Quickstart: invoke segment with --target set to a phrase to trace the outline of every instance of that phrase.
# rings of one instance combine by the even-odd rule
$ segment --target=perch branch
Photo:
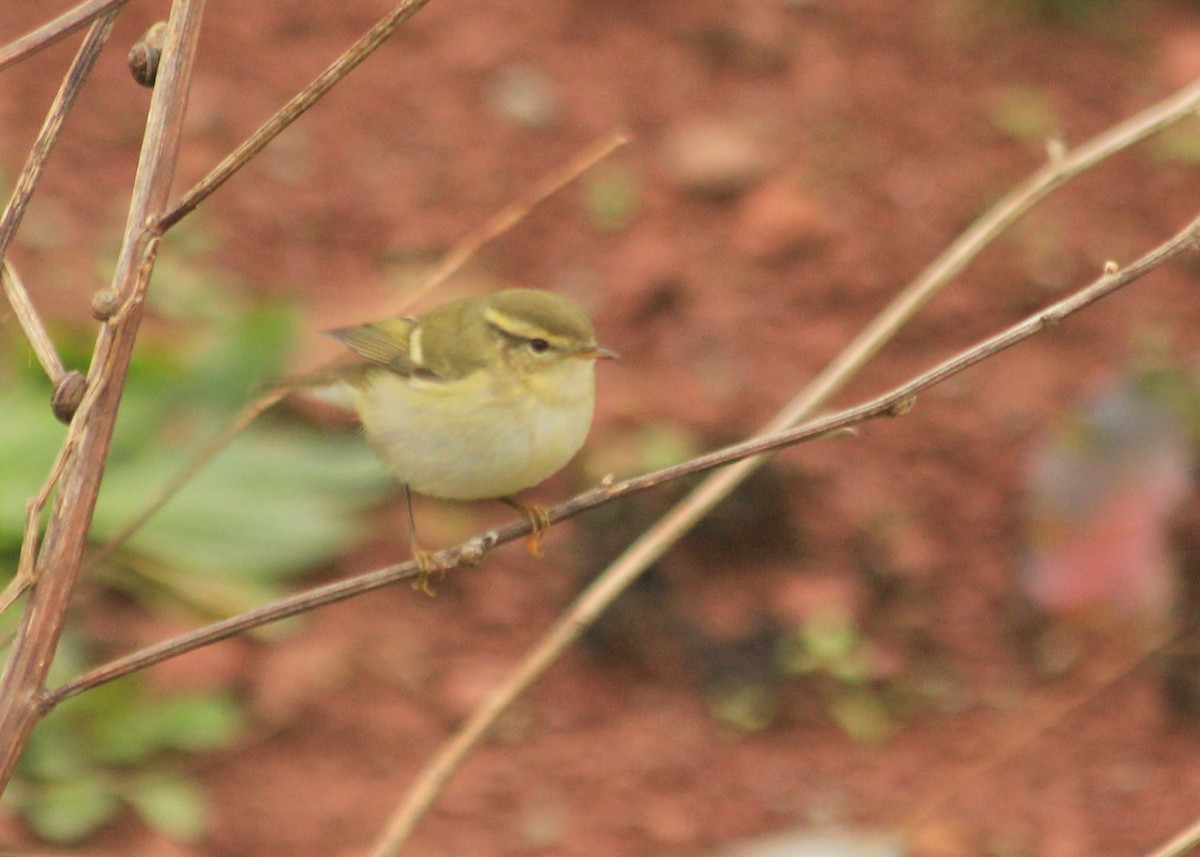
[[[811,416],[852,378],[918,311],[1005,230],[1056,189],[1102,161],[1180,121],[1200,108],[1200,80],[1067,152],[1050,145],[1048,162],[1002,199],[969,228],[910,283],[814,379],[759,431],[760,435],[778,432]],[[748,458],[704,480],[631,545],[606,571],[630,581],[656,560],[763,463],[763,459]]]
[[[1089,286],[947,360],[889,392],[863,404],[769,436],[755,438],[658,471],[590,490],[547,510],[550,521],[556,523],[616,499],[657,486],[671,480],[707,471],[753,456],[827,436],[875,418],[905,414],[919,393],[1027,338],[1135,280],[1189,248],[1198,249],[1199,218],[1175,236],[1129,266],[1105,275]],[[170,658],[260,626],[415,577],[418,572],[412,561],[390,566],[319,587],[158,643],[88,671],[47,694],[45,702],[47,708],[86,690]],[[575,606],[553,627],[536,650],[543,654],[529,659],[519,682],[513,677],[506,689],[521,689],[549,663],[562,646],[574,639],[619,590],[618,585],[601,578],[581,596]],[[436,559],[448,568],[475,563],[490,549],[530,534],[530,520],[523,518],[437,554]],[[485,717],[478,713],[467,723],[485,726],[512,700],[506,694],[499,708]],[[436,781],[439,786],[450,769],[441,769]],[[492,699],[501,700],[499,690]]]
[[[97,18],[110,12],[114,13],[129,0],[87,0],[24,36],[12,42],[0,49],[0,70],[21,60],[69,35]]]
[[[392,35],[397,28],[425,5],[429,0],[403,0],[381,19],[362,37],[236,149],[232,152],[181,198],[161,219],[161,228],[166,231],[195,208],[312,106]]]
[[[86,392],[67,433],[53,512],[35,566],[36,575],[0,685],[0,789],[7,784],[23,744],[45,708],[45,678],[57,647],[71,595],[80,575],[82,555],[116,419],[117,410],[141,316],[141,306],[158,245],[157,221],[165,207],[173,173],[205,0],[176,0],[170,13],[163,63],[153,94],[129,214],[113,280],[113,291],[124,305],[101,330],[94,352]]]
[[[931,298],[1012,223],[1057,188],[1099,162],[1181,120],[1200,107],[1200,80],[1120,123],[1068,152],[1058,145],[1048,146],[1049,161],[999,202],[946,249],[875,318],[829,365],[761,430],[760,434],[778,433],[810,416],[854,375]],[[763,457],[748,457],[707,478],[640,537],[602,573],[583,598],[593,593],[595,616],[762,463]],[[375,854],[390,854],[402,843],[459,761],[511,701],[505,694],[522,692],[558,656],[549,645],[538,644],[512,678],[481,704],[478,720],[473,716],[412,788],[407,802],[399,809]],[[558,645],[565,648],[575,636],[558,634]],[[466,730],[477,730],[473,738]]]
[[[949,359],[873,401],[793,429],[780,431],[651,475],[653,485],[665,479],[662,474],[694,473],[737,461],[748,461],[770,451],[856,425],[874,417],[902,415],[914,404],[917,394],[1012,346],[1132,282],[1186,250],[1200,250],[1200,218],[1195,219],[1181,231],[1127,267],[1106,274],[1083,289]],[[371,853],[371,857],[388,857],[396,853],[427,809],[432,805],[459,764],[518,696],[523,693],[640,573],[642,567],[628,563],[609,567],[574,602],[533,647],[514,671],[486,697],[419,775]]]

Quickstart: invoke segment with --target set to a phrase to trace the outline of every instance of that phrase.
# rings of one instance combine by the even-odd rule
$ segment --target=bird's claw
[[[439,581],[444,578],[446,569],[439,561],[435,552],[427,551],[414,545],[412,551],[412,557],[418,569],[418,575],[411,585],[413,589],[420,591],[432,598],[436,593],[430,581],[433,575],[437,573]]]

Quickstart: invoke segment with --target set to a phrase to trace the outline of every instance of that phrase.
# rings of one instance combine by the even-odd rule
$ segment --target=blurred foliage
[[[203,796],[179,768],[182,756],[230,746],[242,731],[243,719],[237,701],[223,693],[192,693],[161,697],[148,692],[136,675],[100,687],[63,703],[46,717],[33,732],[18,765],[16,776],[5,795],[5,804],[20,813],[44,839],[60,843],[79,842],[128,807],[153,828],[176,839],[191,840],[203,834],[207,813]],[[55,678],[60,681],[83,667],[78,637],[66,637],[55,664]]]
[[[1108,26],[1113,18],[1130,5],[1129,0],[1003,0],[1000,7],[1019,14],[1027,14],[1045,22],[1089,26]]]
[[[282,593],[290,579],[337,556],[362,534],[364,508],[380,499],[392,482],[363,443],[354,437],[335,437],[277,419],[262,419],[245,431],[103,565],[89,570],[90,580],[124,592],[152,612],[185,607],[215,616],[250,608]],[[264,380],[281,375],[295,339],[294,315],[282,305],[251,303],[189,260],[186,244],[182,253],[165,254],[156,271],[143,326],[128,377],[91,532],[96,543],[110,539],[144,509],[155,493],[253,397]],[[5,801],[49,840],[76,842],[127,806],[153,827],[178,838],[193,838],[203,831],[205,815],[199,793],[176,768],[179,755],[225,746],[237,735],[241,719],[236,701],[222,694],[152,695],[134,678],[105,685],[62,704],[36,728]],[[50,387],[11,319],[0,330],[0,381],[5,403],[0,410],[0,568],[9,575],[16,570],[27,502],[48,474],[66,430],[49,412]],[[64,678],[83,670],[90,641],[74,627],[61,644],[54,672]],[[67,366],[87,366],[94,330],[57,330],[52,333]],[[12,628],[17,609],[0,619],[0,631]]]
[[[246,430],[139,531],[96,575],[145,602],[158,602],[164,594],[208,612],[222,613],[243,609],[279,593],[284,581],[339,554],[361,533],[361,510],[379,499],[391,481],[363,443],[264,418]],[[292,314],[278,306],[249,305],[210,283],[164,279],[152,308],[161,319],[148,325],[131,366],[93,524],[92,538],[101,542],[113,536],[145,507],[152,495],[253,397],[260,383],[280,373],[294,337]],[[48,386],[34,365],[20,357],[7,364],[27,363],[4,379],[7,405],[0,414],[0,554],[13,569],[23,529],[24,504],[47,474],[65,432],[48,411]],[[67,332],[57,336],[68,365],[83,365],[85,337]],[[20,341],[9,343],[9,352],[18,354],[27,347]]]
[[[1049,139],[1061,131],[1062,124],[1048,96],[1044,92],[1031,87],[1011,86],[1006,88],[992,101],[987,110],[987,117],[992,126],[1004,136],[1021,141],[1042,145]]]
[[[1145,337],[1126,372],[1097,388],[1033,445],[1026,469],[1026,555],[1021,581],[1026,596],[1041,613],[1072,626],[1102,624],[1133,625],[1157,632],[1176,615],[1176,563],[1170,548],[1171,525],[1179,509],[1195,491],[1196,446],[1200,433],[1200,389],[1193,366],[1171,353],[1168,340]]]
[[[1200,163],[1200,115],[1194,114],[1174,124],[1152,139],[1151,144],[1154,155],[1161,160],[1186,165],[1194,165]]]
[[[878,684],[878,652],[851,616],[840,611],[830,610],[815,615],[781,638],[777,652],[779,667],[784,674],[822,679],[819,686],[824,706],[839,727],[854,739],[864,743],[878,743],[890,737],[898,727],[897,717],[889,705],[884,691]]]
[[[629,225],[636,217],[641,204],[642,189],[639,177],[628,164],[618,163],[599,166],[585,181],[584,206],[589,223],[599,232],[615,232]]]

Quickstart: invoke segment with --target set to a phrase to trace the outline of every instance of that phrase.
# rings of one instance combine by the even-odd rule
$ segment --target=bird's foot
[[[536,505],[525,505],[511,498],[503,498],[504,502],[524,515],[529,522],[532,530],[525,540],[526,547],[530,554],[539,557],[544,555],[543,537],[550,527],[551,521],[547,509]]]
[[[431,578],[435,573],[438,577],[439,581],[444,578],[446,569],[437,558],[437,554],[431,551],[427,551],[419,547],[414,543],[412,547],[412,558],[418,569],[418,575],[412,583],[413,588],[431,597],[435,596],[436,592],[431,584]]]

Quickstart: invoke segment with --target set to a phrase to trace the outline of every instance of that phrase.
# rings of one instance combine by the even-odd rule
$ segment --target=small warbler
[[[540,536],[549,523],[543,510],[519,504],[512,495],[541,482],[562,468],[582,446],[593,416],[595,359],[616,357],[615,353],[597,345],[592,325],[580,306],[565,298],[534,289],[512,289],[484,296],[453,301],[416,318],[393,318],[332,331],[328,334],[371,362],[337,371],[339,380],[350,386],[353,403],[370,444],[403,484],[413,557],[422,573],[417,585],[429,593],[428,575],[439,568],[431,553],[421,550],[415,532],[410,491],[450,500],[500,499],[526,514],[534,525],[530,548],[540,553]]]

